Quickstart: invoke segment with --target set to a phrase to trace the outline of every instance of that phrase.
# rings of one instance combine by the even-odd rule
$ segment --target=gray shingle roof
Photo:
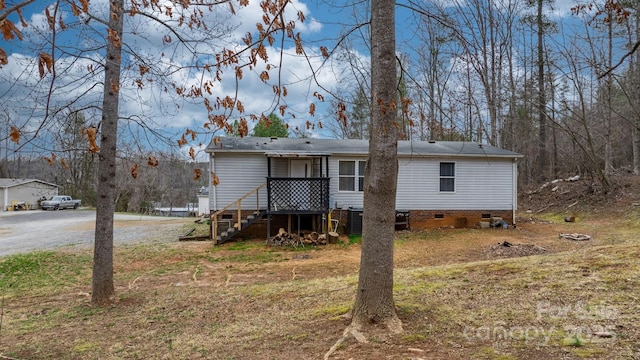
[[[206,151],[210,153],[227,152],[262,153],[275,156],[279,155],[286,156],[287,154],[308,155],[360,155],[368,153],[369,140],[293,138],[235,137],[225,137],[209,145]],[[429,142],[425,141],[398,141],[398,155],[403,156],[444,156],[467,157],[497,157],[520,158],[521,154],[489,145],[472,142],[446,141]]]

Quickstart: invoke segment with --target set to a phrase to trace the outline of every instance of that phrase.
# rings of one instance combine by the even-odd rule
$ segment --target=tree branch
[[[637,51],[638,47],[640,47],[640,40],[638,40],[634,45],[631,50],[621,57],[621,58],[618,63],[617,63],[610,68],[602,74],[596,78],[600,79],[608,75],[623,63],[625,59]]]

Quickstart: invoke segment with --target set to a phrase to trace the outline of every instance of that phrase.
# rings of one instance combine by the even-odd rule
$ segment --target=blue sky
[[[9,55],[9,64],[0,69],[0,105],[7,109],[11,121],[26,132],[35,133],[45,112],[72,103],[75,109],[87,107],[86,116],[94,122],[99,122],[99,111],[92,110],[91,106],[99,105],[102,75],[98,70],[103,54],[99,47],[103,41],[104,27],[94,20],[89,20],[89,26],[84,26],[66,9],[59,14],[68,27],[65,31],[57,27],[57,41],[63,50],[56,50],[56,66],[57,78],[52,82],[52,73],[39,80],[37,66],[37,53],[52,51],[46,43],[52,32],[48,29],[44,12],[45,1],[38,1],[25,9],[24,15],[29,27],[21,29],[25,37],[22,41],[3,42],[2,46]],[[183,69],[188,65],[193,65],[189,53],[175,41],[176,36],[165,28],[139,17],[126,17],[124,42],[146,62],[154,65],[160,75],[138,87],[134,82],[139,73],[137,65],[125,68],[134,61],[126,59],[121,88],[121,113],[123,117],[133,117],[134,121],[143,121],[153,128],[167,130],[176,134],[188,127],[200,131],[208,115],[201,99],[180,99],[173,95],[172,85],[188,87],[200,83],[208,74],[200,68]],[[273,68],[282,64],[280,71],[271,71],[272,78],[264,84],[258,76],[267,65],[261,62],[251,71],[245,68],[245,74],[237,89],[247,113],[268,113],[275,108],[273,85],[281,82],[288,88],[288,96],[280,103],[288,105],[286,118],[292,127],[304,125],[310,102],[315,101],[320,110],[321,104],[313,95],[321,89],[309,81],[310,67],[319,68],[323,60],[319,51],[319,45],[311,40],[306,50],[309,59],[295,55],[295,44],[287,40],[283,49],[269,48],[269,63]],[[209,30],[216,29],[221,36],[215,39],[211,48],[200,42],[190,48],[199,52],[200,65],[214,61],[206,56],[223,48],[239,50],[242,38],[248,32],[255,32],[255,24],[261,21],[262,13],[257,1],[251,1],[248,7],[235,6],[236,16],[231,15],[226,6],[211,13],[204,11]],[[298,11],[305,15],[306,22],[297,22],[295,31],[300,32],[303,39],[311,39],[320,34],[326,35],[327,27],[315,20],[311,11],[303,2],[293,1],[290,11],[285,14],[286,22],[296,20]],[[236,87],[233,71],[228,69],[216,84],[209,99],[213,103],[217,97],[234,96]],[[93,0],[90,12],[100,18],[106,18],[107,2]],[[334,76],[329,67],[327,71],[320,71],[315,75],[319,82],[330,89]],[[184,30],[182,35],[196,39],[203,35],[194,30]],[[206,143],[211,137],[204,136],[196,141]],[[174,40],[168,44],[165,37],[172,35]],[[79,57],[69,56],[63,51],[80,55]],[[157,17],[168,19],[164,14],[157,13]],[[49,89],[53,89],[53,96],[48,98]],[[289,113],[297,114],[293,120]]]
[[[45,44],[51,33],[47,26],[44,11],[45,1],[37,1],[25,10],[24,14],[29,26],[22,30],[26,38],[22,41],[3,42],[2,46],[9,55],[10,64],[0,68],[0,109],[18,126],[26,132],[35,133],[46,111],[70,104],[76,109],[86,107],[85,113],[88,119],[97,124],[100,114],[94,107],[99,104],[102,76],[97,63],[101,62],[103,54],[98,48],[104,40],[104,27],[94,20],[89,20],[89,26],[84,25],[65,8],[57,14],[70,28],[57,30],[57,39],[63,50],[56,50],[56,68],[58,76],[53,83],[51,73],[39,80],[36,57],[41,51],[49,52],[51,47]],[[294,0],[284,22],[296,21],[298,12],[302,12],[307,20],[303,23],[297,22],[295,31],[300,33],[305,45],[306,58],[295,54],[295,45],[288,40],[281,52],[275,48],[269,49],[269,64],[277,66],[282,62],[279,74],[281,83],[288,88],[288,96],[279,104],[287,106],[285,119],[291,127],[303,127],[307,119],[327,125],[332,121],[329,92],[336,90],[339,83],[344,87],[346,64],[338,58],[324,59],[320,53],[320,46],[333,47],[339,35],[357,24],[367,20],[366,8],[343,7],[321,0]],[[159,73],[152,81],[144,81],[144,87],[135,86],[139,71],[137,65],[123,71],[121,115],[130,119],[126,123],[145,122],[150,128],[165,131],[167,135],[174,137],[185,128],[200,130],[208,115],[201,100],[179,99],[172,95],[171,84],[195,85],[208,76],[201,68],[183,69],[190,61],[189,53],[175,41],[168,43],[165,37],[172,34],[165,28],[137,17],[126,17],[125,44],[145,61],[154,65]],[[262,13],[257,1],[252,0],[247,8],[236,7],[237,15],[231,16],[226,7],[206,15],[210,29],[216,29],[223,35],[215,40],[210,48],[201,42],[190,48],[202,53],[199,57],[202,63],[209,61],[204,54],[218,51],[222,48],[238,49],[246,32],[255,32],[255,24],[261,21]],[[266,65],[261,63],[252,71],[247,71],[237,89],[232,71],[226,71],[212,90],[211,99],[235,94],[236,90],[248,113],[268,113],[275,108],[273,89],[278,71],[271,71],[272,77],[266,84],[257,77]],[[398,46],[413,40],[415,30],[406,10],[398,6],[397,21]],[[557,20],[567,19],[574,1],[556,0],[549,14]],[[368,64],[368,53],[357,36],[352,36],[355,54],[361,63]],[[90,12],[100,18],[105,18],[107,13],[107,0],[93,0]],[[201,142],[206,145],[212,135],[210,132],[190,144],[196,146]],[[310,118],[308,111],[311,101],[317,105],[316,116]],[[316,129],[311,136],[330,136],[329,131]],[[196,38],[200,35],[196,30],[183,32],[184,36]],[[315,93],[322,93],[326,101],[322,103],[315,97]],[[311,81],[311,68],[317,70],[315,81]],[[162,13],[156,16],[169,20]],[[53,88],[53,97],[46,96]],[[69,56],[65,51],[81,56]],[[126,60],[125,65],[134,63]]]

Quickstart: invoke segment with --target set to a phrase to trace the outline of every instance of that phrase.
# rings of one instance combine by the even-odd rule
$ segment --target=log
[[[266,240],[266,244],[270,246],[290,246],[295,247],[307,245],[324,245],[328,243],[327,238],[325,234],[320,234],[316,232],[306,232],[300,235],[296,234],[290,234],[283,230],[285,229],[280,229],[277,235],[271,237]]]
[[[326,234],[319,234],[317,239],[316,244],[325,245],[328,243],[327,237]]]
[[[591,237],[590,235],[574,233],[572,234],[559,234],[559,237],[571,240],[578,241],[587,241],[591,239]]]
[[[338,241],[339,235],[337,232],[330,232],[329,231],[328,236],[329,243],[336,243]]]

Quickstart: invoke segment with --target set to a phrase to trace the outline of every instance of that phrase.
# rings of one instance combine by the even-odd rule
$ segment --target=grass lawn
[[[116,247],[115,261],[116,299],[111,306],[101,307],[90,305],[91,273],[91,250],[69,248],[0,258],[0,359],[321,359],[349,324],[343,317],[355,300],[360,244],[336,244],[298,249],[269,248],[257,239],[214,247],[208,242],[174,242]],[[443,229],[421,232],[398,232],[396,238],[395,303],[405,331],[399,336],[372,336],[366,344],[345,341],[330,359],[640,359],[640,262],[640,223],[638,209],[624,216],[612,218],[578,216],[576,223],[564,223],[561,214],[536,214],[537,219],[523,213],[516,229]],[[594,237],[589,241],[578,242],[559,238],[558,233],[584,233]],[[515,246],[501,246],[506,241]]]

